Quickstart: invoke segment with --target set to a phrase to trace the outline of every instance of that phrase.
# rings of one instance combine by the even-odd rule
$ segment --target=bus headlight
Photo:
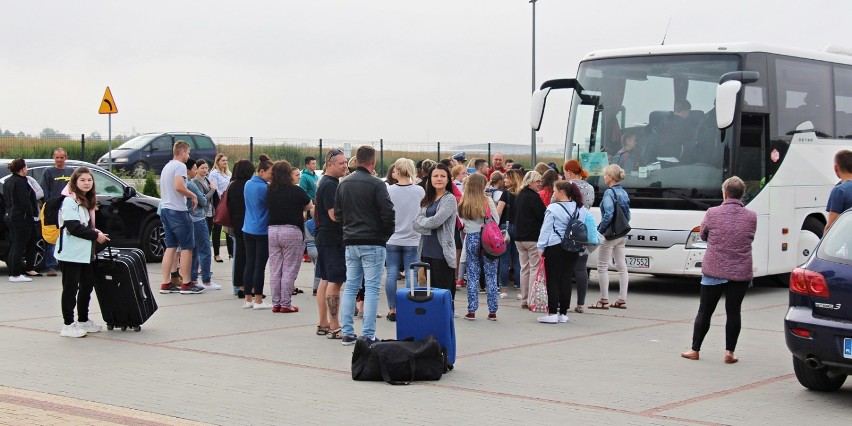
[[[686,244],[686,249],[707,249],[707,242],[701,239],[700,234],[700,227],[695,227],[691,232],[688,237]]]

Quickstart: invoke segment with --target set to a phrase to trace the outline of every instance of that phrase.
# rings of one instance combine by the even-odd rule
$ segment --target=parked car
[[[135,247],[143,250],[149,262],[161,262],[165,249],[164,232],[157,211],[160,199],[137,193],[134,187],[127,184],[111,173],[90,163],[68,160],[65,166],[72,169],[84,165],[92,170],[98,202],[98,209],[96,213],[96,226],[110,237],[112,245],[118,247]],[[27,159],[28,174],[40,182],[44,169],[54,165],[53,159]],[[9,247],[8,230],[4,221],[0,220],[0,260],[6,261]],[[11,159],[0,159],[0,181],[9,176],[8,165]],[[37,267],[42,268],[44,257],[44,241],[40,239],[38,243],[37,258]],[[5,205],[2,198],[2,185],[0,185],[0,217],[5,214]]]
[[[793,366],[797,379],[806,388],[819,391],[835,391],[841,387],[852,370],[852,255],[852,208],[839,216],[805,264],[793,270],[790,279],[790,294],[789,307],[785,319],[785,333],[786,343],[793,356]]]
[[[176,141],[183,140],[189,143],[192,157],[199,159],[203,158],[212,161],[217,153],[217,148],[211,138],[203,133],[189,132],[161,132],[159,133],[149,133],[137,136],[129,140],[118,147],[112,150],[113,170],[128,174],[136,178],[143,178],[150,169],[158,173],[173,157],[172,148]],[[108,169],[109,152],[98,159],[97,165],[105,169]]]

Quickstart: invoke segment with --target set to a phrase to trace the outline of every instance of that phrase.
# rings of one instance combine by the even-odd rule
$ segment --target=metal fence
[[[530,168],[531,155],[529,146],[499,143],[429,142],[343,139],[310,139],[263,137],[212,137],[219,151],[226,154],[232,164],[243,158],[255,161],[260,154],[265,154],[274,160],[286,160],[299,167],[303,165],[305,156],[314,156],[322,166],[326,152],[332,149],[341,149],[347,157],[353,156],[358,147],[365,145],[371,146],[377,150],[377,170],[382,176],[396,159],[403,157],[415,160],[448,158],[459,152],[464,152],[468,160],[481,158],[489,160],[494,152],[503,152],[506,158]],[[51,158],[55,148],[61,147],[68,153],[68,158],[94,163],[109,150],[109,142],[99,139],[93,139],[81,134],[77,136],[61,135],[49,137],[39,137],[8,135],[0,135],[0,158]],[[554,162],[561,167],[564,153],[561,146],[538,145],[537,162]],[[125,141],[115,139],[112,145],[114,149]]]

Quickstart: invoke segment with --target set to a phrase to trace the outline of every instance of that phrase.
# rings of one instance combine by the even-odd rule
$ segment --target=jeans
[[[381,283],[381,277],[386,257],[386,247],[369,245],[353,245],[345,247],[346,282],[341,303],[341,309],[342,331],[345,336],[355,336],[354,325],[354,313],[356,298],[360,289],[362,280],[364,280],[365,290],[362,335],[368,339],[375,338],[376,315]]]
[[[515,224],[500,224],[500,228],[507,231],[510,237],[510,241],[504,254],[499,259],[499,286],[502,288],[508,287],[508,283],[510,264],[515,265],[514,278],[515,288],[520,288],[520,274],[521,270],[518,250],[514,240],[515,234]]]
[[[387,301],[389,309],[396,309],[397,276],[401,264],[405,275],[406,288],[411,287],[411,275],[409,269],[410,264],[417,261],[417,246],[400,246],[388,244],[386,247],[386,266],[387,272],[385,286]],[[414,278],[416,279],[416,270]]]
[[[191,282],[197,282],[199,274],[199,267],[201,271],[200,275],[203,283],[210,283],[212,278],[211,265],[212,256],[211,255],[211,247],[207,239],[209,233],[206,221],[201,220],[193,222],[193,229],[195,241],[195,248],[192,253],[193,259],[191,269]]]
[[[54,270],[58,269],[58,262],[55,258],[55,254],[54,253],[55,249],[55,245],[45,243],[44,265],[45,269],[54,269]]]

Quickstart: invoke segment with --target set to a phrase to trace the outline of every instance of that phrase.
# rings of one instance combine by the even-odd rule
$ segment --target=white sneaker
[[[272,309],[273,305],[268,302],[264,302],[259,304],[258,303],[254,303],[252,309],[257,310],[261,310]]]
[[[203,283],[203,288],[204,286],[205,290],[219,290],[221,289],[221,285],[218,284],[213,282],[209,282],[211,283]]]
[[[524,300],[525,298],[524,296],[519,293],[517,295],[517,300]]]
[[[499,294],[499,296],[502,300],[503,299],[507,298],[508,294],[509,293],[503,292]]]
[[[537,321],[541,323],[554,324],[558,323],[558,315],[554,314],[552,315],[547,315],[539,317],[538,317]]]
[[[75,323],[78,328],[83,330],[87,333],[96,333],[102,331],[102,326],[93,322],[93,321],[89,320],[89,321],[81,323],[79,322]]]
[[[245,302],[244,303],[243,308],[246,309],[251,309],[254,307],[254,303],[252,302],[247,302],[249,301]]]
[[[71,337],[76,338],[85,337],[87,334],[87,332],[81,328],[77,328],[76,323],[73,323],[68,325],[64,325],[60,333],[60,336],[65,337]]]
[[[33,281],[33,279],[25,276],[23,275],[20,275],[16,276],[10,276],[9,278],[9,282],[15,282],[13,283],[22,282],[29,282]]]
[[[558,315],[558,322],[561,323],[567,323],[569,320],[567,315],[560,315],[562,314]]]

